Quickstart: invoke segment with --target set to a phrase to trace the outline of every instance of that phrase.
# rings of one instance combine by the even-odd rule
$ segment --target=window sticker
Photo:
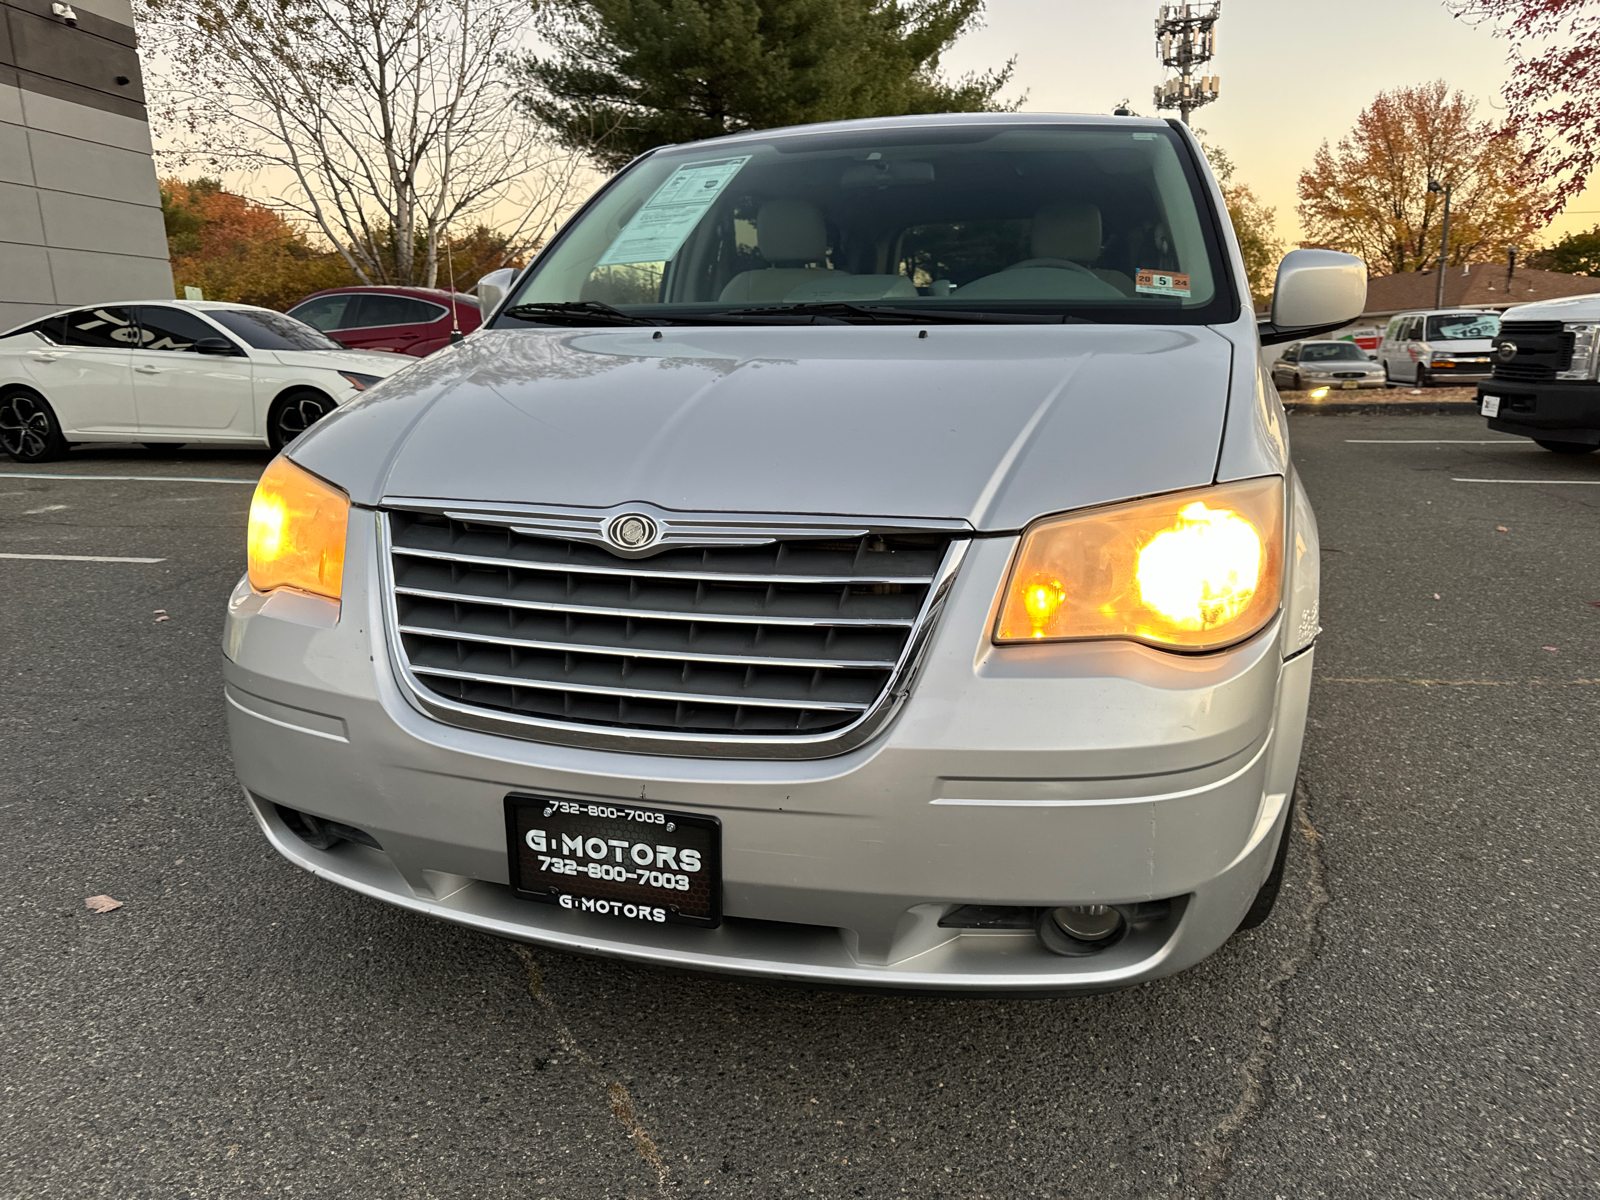
[[[1140,268],[1136,274],[1136,292],[1143,294],[1180,297],[1187,298],[1191,295],[1190,275],[1181,273],[1166,273]]]
[[[744,156],[689,164],[679,167],[632,217],[597,262],[596,266],[623,265],[669,261],[674,257],[690,233],[751,156]]]

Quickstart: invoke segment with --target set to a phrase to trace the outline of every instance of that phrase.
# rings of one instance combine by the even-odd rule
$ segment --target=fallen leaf
[[[1496,527],[1497,531],[1504,532],[1508,532],[1508,528],[1502,525]]]
[[[152,611],[156,614],[163,614],[168,611],[163,609],[157,609]]]
[[[1552,652],[1556,652],[1558,648],[1553,646],[1546,646],[1541,649]]]
[[[1600,608],[1600,601],[1592,601],[1586,602],[1591,606]]]
[[[1443,597],[1438,593],[1434,593],[1432,597],[1436,600],[1439,600]]]
[[[167,615],[164,615],[156,617],[156,623],[168,621],[170,619]]]
[[[107,895],[99,895],[90,897],[85,900],[86,907],[95,913],[105,913],[113,911],[123,906],[123,902],[117,900]]]

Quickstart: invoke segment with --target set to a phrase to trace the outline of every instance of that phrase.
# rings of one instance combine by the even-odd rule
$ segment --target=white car
[[[96,305],[55,313],[0,335],[0,448],[20,462],[45,462],[61,457],[74,443],[139,441],[151,446],[203,442],[263,445],[279,451],[320,417],[418,359],[388,352],[349,350],[303,322],[271,309],[222,302],[170,301]]]

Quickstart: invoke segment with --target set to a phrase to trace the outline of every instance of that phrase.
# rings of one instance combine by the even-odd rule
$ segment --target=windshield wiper
[[[1063,314],[1011,313],[977,310],[917,308],[859,304],[839,301],[818,301],[745,308],[730,310],[724,315],[738,317],[791,314],[830,317],[853,323],[887,323],[902,324],[935,323],[967,324],[976,323],[1092,323],[1088,318]]]
[[[659,313],[653,316],[631,314],[602,302],[590,301],[540,302],[513,305],[504,310],[506,314],[519,319],[555,324],[589,326],[654,326],[740,324],[770,324],[775,316],[782,324],[843,323],[841,317],[790,308],[764,308],[735,312],[685,313]]]
[[[610,305],[595,301],[573,301],[569,302],[540,302],[516,304],[504,310],[506,314],[519,319],[555,324],[584,325],[657,326],[661,321],[627,313]]]

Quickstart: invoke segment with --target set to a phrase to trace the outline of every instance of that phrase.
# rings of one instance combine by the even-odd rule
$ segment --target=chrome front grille
[[[658,750],[650,741],[691,742],[677,753],[731,753],[727,747],[758,742],[813,743],[860,729],[908,684],[914,653],[964,541],[955,538],[956,521],[934,530],[786,524],[766,531],[747,521],[712,545],[685,546],[669,532],[664,549],[647,557],[620,557],[587,536],[551,536],[551,520],[531,521],[508,513],[396,510],[384,514],[391,599],[391,633],[405,677],[433,715],[490,727],[536,739]],[[551,736],[562,729],[588,737]]]

